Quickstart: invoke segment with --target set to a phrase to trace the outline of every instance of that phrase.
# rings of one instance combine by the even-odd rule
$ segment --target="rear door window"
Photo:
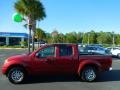
[[[60,46],[60,53],[59,51],[60,55],[61,56],[71,56],[73,51],[72,48],[72,46],[62,45],[64,46]]]

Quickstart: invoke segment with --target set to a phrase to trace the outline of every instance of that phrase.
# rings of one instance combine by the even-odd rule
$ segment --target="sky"
[[[111,32],[120,33],[120,0],[41,0],[42,4],[43,3],[47,17],[42,21],[36,26],[41,28],[46,32],[50,33],[54,30],[56,30],[61,33],[78,32],[88,32],[92,30],[96,31],[97,32],[102,31],[107,32]],[[25,22],[19,23],[14,22],[12,19],[12,15],[16,12],[14,8],[14,2],[18,1],[16,0],[1,0],[0,7],[1,11],[0,16],[0,32],[21,32],[28,33],[28,29],[26,29],[22,26],[26,23]]]

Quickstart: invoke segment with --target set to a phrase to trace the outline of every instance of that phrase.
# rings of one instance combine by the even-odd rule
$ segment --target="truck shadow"
[[[22,84],[26,84],[39,83],[46,83],[59,82],[75,82],[79,81],[79,78],[78,77],[73,75],[69,76],[68,75],[62,76],[64,75],[60,76],[61,75],[57,76],[38,76],[30,77]]]
[[[112,70],[112,71],[101,73],[98,77],[96,81],[97,82],[103,82],[116,81],[120,81],[120,70]]]
[[[41,83],[45,83],[60,82],[81,82],[78,76],[33,76],[35,77],[30,77],[22,84],[28,84]],[[93,82],[95,83],[96,81],[97,83],[102,82],[118,81],[120,81],[120,70],[111,70],[113,71],[106,72],[99,74],[97,80]]]
[[[112,56],[112,60],[120,60],[120,58],[119,58],[116,56]]]

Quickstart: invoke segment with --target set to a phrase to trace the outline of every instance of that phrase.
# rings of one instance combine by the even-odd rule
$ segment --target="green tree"
[[[66,33],[65,38],[66,38],[66,42],[69,43],[77,43],[77,33],[75,32],[69,32],[71,33]]]
[[[115,37],[115,44],[120,45],[120,34],[116,34]]]
[[[52,38],[51,42],[54,43],[59,43],[58,36],[59,38],[59,32],[55,29],[51,34],[52,37],[51,40]]]
[[[46,33],[46,37],[45,41],[48,43],[52,43],[52,37],[50,33]]]
[[[112,36],[110,32],[102,32],[102,31],[98,33],[97,42],[100,44],[112,44]]]
[[[39,41],[38,46],[39,48],[40,42],[41,41],[45,40],[46,36],[46,34],[41,28],[37,28],[35,31],[35,38],[36,36],[38,43]]]
[[[96,34],[93,30],[89,32],[89,44],[93,44],[97,43],[96,36]]]
[[[29,22],[28,23],[30,29],[31,27],[33,31],[32,40],[33,43],[32,50],[34,50],[34,33],[36,29],[36,21],[39,20],[37,21],[43,20],[46,16],[45,11],[43,5],[40,1],[41,0],[17,0],[17,2],[15,2],[14,6],[15,10],[21,14],[26,17]]]
[[[77,34],[77,43],[82,43],[83,35],[83,33],[79,32]]]
[[[65,41],[65,37],[63,33],[59,33],[58,36],[59,43],[64,43]]]
[[[83,33],[83,37],[82,42],[84,44],[88,44],[88,35],[89,37],[88,33]]]

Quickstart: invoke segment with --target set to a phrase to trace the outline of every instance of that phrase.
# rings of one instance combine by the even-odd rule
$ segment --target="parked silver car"
[[[96,46],[86,46],[84,49],[85,52],[91,52],[101,54],[106,54],[106,49],[102,47]]]

